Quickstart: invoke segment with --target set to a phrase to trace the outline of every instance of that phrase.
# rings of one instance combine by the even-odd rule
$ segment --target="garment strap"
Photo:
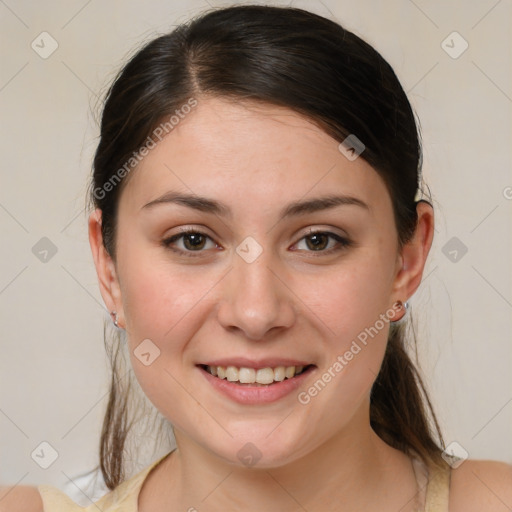
[[[441,468],[432,465],[426,466],[419,457],[413,457],[412,461],[418,485],[418,492],[419,496],[418,503],[421,504],[419,510],[423,512],[448,512],[451,468]]]

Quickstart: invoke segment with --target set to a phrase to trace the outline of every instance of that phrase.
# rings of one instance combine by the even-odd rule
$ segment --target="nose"
[[[270,330],[274,330],[276,334],[292,326],[295,320],[294,295],[286,278],[285,272],[272,262],[268,251],[263,251],[257,259],[249,263],[237,254],[234,255],[233,267],[224,281],[221,303],[218,309],[218,319],[220,324],[229,331],[241,331],[246,338],[252,340],[263,340],[268,339]]]

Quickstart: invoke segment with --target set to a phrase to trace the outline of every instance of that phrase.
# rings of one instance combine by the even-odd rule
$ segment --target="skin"
[[[105,305],[118,313],[119,326],[126,329],[134,373],[147,396],[174,427],[178,449],[150,474],[139,496],[139,510],[231,510],[236,503],[242,510],[356,510],[413,511],[416,483],[409,458],[383,442],[369,426],[369,393],[383,359],[389,328],[389,321],[321,392],[306,404],[298,403],[296,391],[272,404],[240,405],[218,393],[201,374],[196,364],[228,356],[297,358],[317,365],[300,390],[307,390],[346,351],[360,332],[371,326],[399,300],[406,301],[418,288],[433,238],[434,220],[431,206],[419,202],[417,228],[413,239],[399,251],[391,200],[382,178],[361,157],[351,162],[338,150],[338,143],[312,123],[287,109],[268,105],[240,104],[217,98],[200,98],[199,105],[139,163],[121,194],[118,219],[117,259],[114,263],[101,244],[101,211],[92,212],[89,221],[90,242]],[[281,220],[278,212],[290,202],[341,193],[362,199],[369,208],[347,205]],[[142,207],[170,190],[206,196],[228,205],[234,214],[230,218],[168,203],[150,208]],[[181,255],[161,243],[179,232],[178,227],[192,227],[207,235],[199,251],[180,238],[172,245]],[[328,249],[341,246],[330,237],[319,252],[307,243],[307,228],[347,237],[352,243],[335,252]],[[134,351],[145,338],[157,346],[161,354],[147,367],[134,356]],[[263,249],[257,260],[247,263],[235,250],[250,235]],[[262,456],[254,467],[243,466],[236,453],[248,443],[255,445]]]
[[[293,511],[299,503],[311,511],[339,502],[351,509],[378,505],[384,510],[401,508],[415,494],[415,483],[409,459],[386,445],[372,432],[369,422],[369,392],[382,362],[390,323],[307,405],[298,404],[296,392],[270,405],[239,405],[219,394],[199,373],[196,363],[230,355],[294,357],[317,365],[303,389],[309,388],[366,327],[372,326],[400,298],[403,302],[417,290],[433,235],[433,215],[430,206],[421,203],[416,239],[399,254],[391,200],[382,179],[361,157],[351,162],[338,150],[338,144],[312,123],[283,108],[235,104],[212,98],[205,100],[144,159],[127,184],[120,198],[116,265],[104,254],[97,259],[102,294],[109,309],[117,311],[119,324],[127,329],[134,371],[146,395],[175,427],[179,452],[168,460],[173,475],[167,501],[187,508],[196,504],[229,473],[229,481],[203,504],[212,511],[234,502],[244,503],[245,510],[260,510],[271,505]],[[141,211],[142,206],[170,190],[192,193],[217,199],[233,209],[233,218],[223,218],[170,203]],[[336,191],[364,200],[369,209],[348,205],[280,221],[277,214],[286,203],[328,195]],[[176,233],[178,225],[199,227],[212,238],[199,257],[180,256],[161,245],[162,240]],[[304,240],[308,228],[323,229],[349,238],[353,245],[320,257]],[[139,343],[148,337],[161,350],[160,356],[148,367],[132,356]],[[264,249],[257,260],[248,264],[234,250],[249,235]],[[256,468],[245,468],[237,458],[238,451],[250,441],[262,454]],[[93,253],[98,248],[98,212],[91,219]],[[398,491],[393,495],[384,492],[390,486]],[[323,251],[338,244],[332,239]],[[276,485],[274,478],[295,498]],[[366,490],[354,494],[350,489]]]
[[[89,218],[89,238],[103,298],[108,309],[117,311],[119,326],[126,329],[134,373],[150,400],[173,425],[178,448],[147,476],[137,501],[141,512],[245,510],[315,511],[346,510],[413,511],[416,483],[409,458],[381,441],[369,426],[369,392],[381,365],[389,328],[389,323],[307,404],[299,403],[295,392],[273,404],[242,406],[217,393],[199,373],[196,363],[230,355],[251,357],[276,356],[304,359],[318,366],[301,389],[306,389],[342,355],[361,331],[371,326],[398,300],[408,300],[418,288],[433,237],[434,219],[430,205],[418,203],[418,222],[414,238],[399,251],[390,198],[381,177],[361,158],[349,162],[338,150],[338,144],[315,125],[288,110],[271,106],[233,104],[222,99],[201,98],[198,106],[132,172],[119,201],[117,261],[113,261],[104,248],[100,230],[101,212],[96,209]],[[506,511],[512,504],[512,468],[507,464],[489,461],[467,461],[451,472],[450,511]],[[278,213],[287,203],[339,192],[361,198],[371,209],[343,206],[280,221]],[[202,195],[221,201],[234,211],[230,219],[172,204],[140,210],[145,204],[171,190]],[[179,226],[197,228],[212,239],[206,239],[198,257],[179,256],[160,242],[177,232]],[[0,488],[0,511],[41,511],[42,503],[34,487]],[[337,242],[329,238],[318,252],[305,242],[307,227],[347,236],[353,243],[339,251],[323,254]],[[143,339],[151,339],[161,353],[149,366],[142,364],[132,353]],[[236,247],[249,235],[264,249],[257,259],[249,264],[236,253]],[[249,441],[261,452],[261,459],[252,467],[243,466],[236,453]],[[176,241],[177,248],[195,250],[182,239]]]

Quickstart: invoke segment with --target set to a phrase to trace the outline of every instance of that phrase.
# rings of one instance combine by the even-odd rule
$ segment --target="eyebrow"
[[[302,201],[292,202],[280,211],[280,218],[283,219],[299,216],[329,209],[340,206],[352,205],[361,207],[369,212],[371,211],[370,206],[359,198],[346,195],[330,195]],[[232,211],[227,205],[210,198],[200,196],[170,191],[144,205],[141,209],[149,209],[161,204],[177,204],[191,208],[202,212],[230,218],[234,217]]]

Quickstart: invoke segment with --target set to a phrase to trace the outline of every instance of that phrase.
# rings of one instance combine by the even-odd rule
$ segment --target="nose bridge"
[[[276,327],[289,327],[292,323],[294,318],[291,294],[283,284],[277,274],[279,273],[270,250],[265,250],[260,246],[255,244],[253,240],[244,240],[238,247],[233,259],[233,267],[228,277],[229,281],[219,312],[219,320],[225,328],[232,328],[236,327],[243,331],[246,337],[252,339],[263,339],[268,331]]]

